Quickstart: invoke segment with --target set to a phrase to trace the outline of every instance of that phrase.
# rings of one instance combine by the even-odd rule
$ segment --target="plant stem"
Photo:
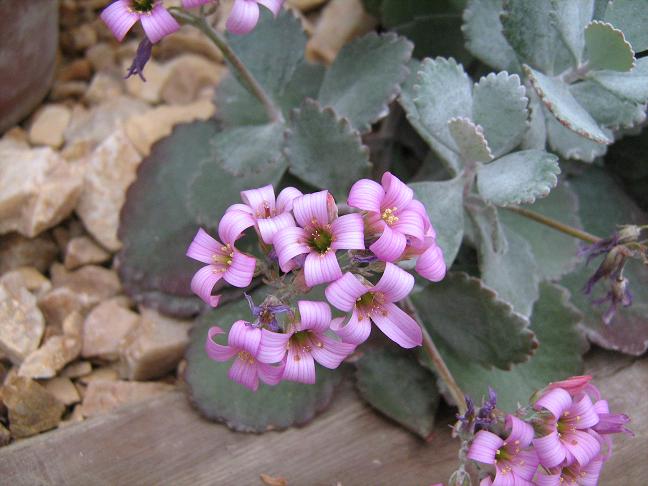
[[[572,227],[533,211],[523,208],[515,206],[509,206],[504,208],[556,230],[573,237],[592,244],[599,242],[602,239],[586,232]]]
[[[185,11],[173,7],[170,11],[179,22],[192,25],[202,31],[221,51],[224,57],[232,67],[237,78],[250,93],[260,101],[265,110],[269,120],[274,123],[283,120],[282,115],[263,88],[254,77],[241,60],[231,48],[222,34],[213,28],[205,16],[195,16]]]
[[[465,395],[455,380],[432,339],[423,324],[421,319],[410,298],[406,298],[404,304],[408,311],[417,322],[422,330],[423,338],[423,347],[431,362],[438,376],[446,385],[452,398],[455,402],[460,414],[464,414],[466,410]]]

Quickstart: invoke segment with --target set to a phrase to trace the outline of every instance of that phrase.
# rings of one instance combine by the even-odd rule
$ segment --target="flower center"
[[[267,201],[263,201],[262,205],[259,207],[256,213],[256,217],[259,219],[265,219],[273,217],[274,215],[269,203]]]
[[[214,273],[221,272],[225,272],[232,263],[234,255],[232,245],[228,244],[221,247],[221,253],[212,253],[212,260],[213,264],[219,267],[213,270]]]
[[[391,207],[393,208],[388,208],[384,210],[381,216],[382,219],[390,226],[391,226],[397,222],[398,222],[399,218],[395,214],[398,208],[396,207]]]
[[[131,7],[135,12],[142,13],[152,12],[156,0],[132,0]]]
[[[253,364],[255,363],[255,359],[254,358],[249,352],[245,351],[241,351],[238,353],[238,357],[245,362],[249,364]]]
[[[383,307],[385,301],[383,293],[377,292],[368,292],[356,299],[356,307],[358,311],[358,319],[362,320],[365,316],[369,317],[376,312],[380,312],[384,315],[388,314]]]
[[[329,226],[323,228],[319,227],[315,227],[311,230],[310,235],[307,242],[310,248],[320,253],[321,254],[325,254],[330,248],[333,241],[333,236],[331,230]]]
[[[296,347],[296,353],[294,353],[294,360],[299,362],[302,353],[311,353],[313,347],[322,348],[324,344],[309,330],[304,331],[298,331],[291,337],[289,345]]]

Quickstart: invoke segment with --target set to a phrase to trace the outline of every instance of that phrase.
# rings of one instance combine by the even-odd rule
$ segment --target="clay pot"
[[[40,102],[48,92],[53,79],[58,43],[58,0],[0,0],[0,133],[13,126],[29,114]]]

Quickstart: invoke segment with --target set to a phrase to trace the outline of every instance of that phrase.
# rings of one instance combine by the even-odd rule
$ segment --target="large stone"
[[[131,380],[148,380],[161,377],[173,370],[182,358],[188,341],[188,332],[190,328],[191,322],[166,317],[151,309],[142,308],[140,325],[122,341],[120,361],[120,372],[122,377]]]
[[[125,199],[126,190],[135,179],[136,170],[142,159],[127,136],[122,130],[117,130],[98,147],[89,158],[86,170],[83,190],[76,211],[88,231],[105,247],[113,251],[120,250],[121,244],[117,237],[117,231],[119,223],[119,214]]]
[[[49,147],[29,150],[5,150],[0,153],[0,234],[12,231],[17,231],[25,236],[32,237],[55,225],[69,215],[74,208],[81,192],[83,176],[76,166],[71,165]]]
[[[12,436],[17,438],[28,437],[49,429],[56,427],[65,409],[65,405],[48,392],[43,386],[28,378],[13,376],[1,390],[2,399],[8,409],[9,427]]]
[[[76,388],[69,378],[65,377],[56,377],[50,380],[49,380],[44,383],[46,390],[61,402],[67,406],[80,402],[81,398]]]
[[[116,360],[119,356],[120,343],[125,336],[134,331],[138,324],[140,319],[139,315],[121,306],[115,302],[110,300],[100,304],[91,311],[84,321],[82,355],[84,357],[96,357],[108,360]]]
[[[89,307],[78,293],[66,287],[61,287],[53,289],[38,298],[38,305],[43,314],[48,325],[61,328],[66,318],[74,313],[84,313]]]
[[[185,105],[161,106],[144,113],[132,116],[125,124],[126,132],[131,141],[142,156],[149,155],[152,144],[170,134],[176,124],[185,123],[196,120],[206,120],[214,114],[214,104],[207,100],[201,100]]]
[[[137,382],[117,381],[113,382],[103,381],[94,381],[89,384],[83,402],[82,409],[84,417],[90,417],[102,414],[113,410],[121,406],[153,398],[174,389],[172,385],[154,382]]]
[[[170,74],[163,86],[161,90],[161,97],[166,103],[173,104],[186,104],[195,101],[199,96],[202,89],[208,86],[215,86],[221,79],[227,70],[223,64],[208,60],[202,56],[191,54],[185,54],[175,59],[167,64]]]
[[[67,269],[72,270],[85,265],[107,262],[111,255],[89,238],[85,236],[73,238],[67,243],[64,262],[64,265]]]
[[[170,75],[170,72],[167,66],[160,64],[154,60],[150,60],[146,65],[144,72],[146,83],[137,76],[132,76],[127,79],[125,83],[127,92],[135,97],[152,104],[158,104],[161,100],[161,90]],[[125,73],[132,62],[132,60],[128,59],[121,65]]]
[[[34,238],[30,239],[16,233],[13,233],[8,235],[0,236],[0,274],[22,267],[29,266],[36,268],[39,272],[45,272],[56,258],[59,251],[57,246],[48,234],[44,234]]]
[[[43,335],[45,327],[45,322],[42,314],[36,304],[36,298],[23,286],[14,281],[0,284],[0,351],[8,357],[14,364],[19,365],[30,354],[37,349]]]
[[[51,268],[51,280],[54,288],[65,287],[78,294],[84,306],[90,307],[114,296],[120,292],[121,286],[119,279],[115,271],[98,266],[92,265],[87,265],[75,271],[67,271],[63,265],[55,263]]]
[[[29,131],[29,139],[32,144],[37,145],[47,145],[56,148],[60,147],[64,141],[63,134],[71,119],[71,110],[64,105],[60,104],[53,104],[45,106],[34,115],[33,121]]]
[[[30,378],[45,379],[54,377],[64,366],[78,357],[81,350],[81,340],[79,336],[56,335],[48,339],[43,346],[33,352],[24,360],[19,369],[18,375]]]

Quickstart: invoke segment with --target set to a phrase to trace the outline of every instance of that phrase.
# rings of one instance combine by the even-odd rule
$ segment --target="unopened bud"
[[[472,486],[472,482],[468,473],[462,468],[452,473],[448,482],[448,486]]]
[[[618,233],[618,244],[625,244],[638,241],[641,233],[641,228],[635,225],[628,225],[622,226]]]

